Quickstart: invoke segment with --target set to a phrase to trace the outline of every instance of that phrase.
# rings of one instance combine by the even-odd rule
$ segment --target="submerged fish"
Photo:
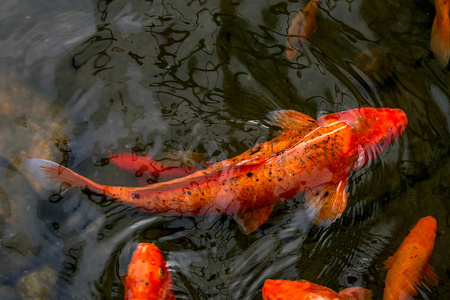
[[[140,243],[137,247],[128,266],[128,272],[125,281],[125,300],[139,299],[158,300],[170,300],[175,299],[172,288],[173,285],[171,276],[166,261],[160,251],[155,245],[148,243]]]
[[[232,215],[246,234],[252,232],[267,220],[275,204],[303,193],[307,212],[317,225],[329,225],[341,216],[346,206],[348,195],[345,191],[350,173],[366,164],[377,156],[392,141],[403,132],[407,124],[407,118],[402,110],[396,109],[364,107],[322,116],[316,121],[308,116],[292,110],[273,112],[270,117],[273,124],[283,129],[282,134],[270,141],[259,144],[238,156],[213,164],[206,169],[197,171],[192,174],[173,180],[140,187],[105,186],[91,181],[67,168],[50,161],[39,159],[26,160],[25,164],[29,171],[45,188],[52,189],[56,183],[63,183],[71,187],[80,187],[112,198],[119,202],[154,213],[183,216],[209,215],[214,214]]]
[[[434,272],[432,267],[428,263],[434,247],[437,227],[437,222],[433,217],[429,216],[419,220],[415,226],[410,232],[394,255],[389,258],[386,262],[386,267],[388,270],[385,281],[385,287],[383,300],[411,299],[418,294],[416,287],[421,285],[421,280],[424,279],[432,284],[436,284],[438,279]]]
[[[326,287],[303,280],[296,281],[284,280],[266,280],[263,287],[262,292],[263,300],[311,300],[315,299],[330,300],[367,300],[372,299],[372,293],[370,290],[360,287],[355,287],[344,289],[338,293]]]
[[[317,27],[316,23],[317,15],[319,9],[318,0],[310,0],[306,7],[298,13],[292,21],[288,31],[286,46],[286,55],[288,59],[295,59],[296,50],[300,49],[305,41],[316,31]]]
[[[431,39],[431,49],[440,62],[445,66],[447,66],[449,60],[450,54],[450,4],[449,0],[435,0],[435,5],[436,13],[433,24],[432,28]]]
[[[198,170],[197,168],[183,164],[179,165],[170,165],[159,162],[152,159],[148,156],[141,156],[131,153],[120,153],[110,157],[108,160],[121,169],[136,176],[140,186],[146,185],[160,181],[165,181],[191,174]]]

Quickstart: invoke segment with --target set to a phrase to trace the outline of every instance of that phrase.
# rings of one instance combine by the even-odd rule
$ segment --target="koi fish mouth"
[[[395,137],[402,135],[407,126],[408,120],[407,122],[407,117],[403,110],[399,109],[392,109],[386,108],[385,110],[392,122],[394,126],[393,127],[393,133]]]

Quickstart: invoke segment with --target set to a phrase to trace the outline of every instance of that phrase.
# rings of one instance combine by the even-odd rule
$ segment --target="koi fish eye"
[[[165,271],[163,267],[160,267],[158,270],[158,276],[161,280],[165,278]]]

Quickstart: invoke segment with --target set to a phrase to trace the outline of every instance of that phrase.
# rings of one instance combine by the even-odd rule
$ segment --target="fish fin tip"
[[[329,182],[312,189],[305,191],[305,199],[306,211],[310,219],[312,219],[314,224],[319,226],[326,227],[330,226],[334,222],[341,216],[346,207],[347,203],[348,194],[345,190],[348,183],[347,178],[336,183],[338,184]]]
[[[371,290],[361,287],[350,287],[352,288],[347,288],[343,290],[342,290],[338,293],[342,300],[369,300],[373,299],[373,293]]]
[[[277,126],[283,129],[295,130],[298,131],[304,127],[316,124],[316,121],[308,115],[292,110],[278,110],[276,111],[271,111],[267,116],[271,125]]]
[[[100,185],[94,183],[88,179],[63,166],[51,161],[43,159],[33,158],[25,161],[24,164],[25,168],[33,181],[38,183],[40,187],[49,190],[62,189],[64,184],[64,189],[74,187],[85,187],[97,192],[102,192],[103,190]]]
[[[28,159],[23,163],[28,175],[29,175],[33,182],[35,182],[42,188],[46,190],[53,190],[57,187],[60,182],[53,174],[56,172],[53,172],[62,166],[54,162],[48,160],[36,158]]]
[[[240,227],[245,234],[250,234],[260,226],[266,222],[272,211],[275,205],[269,205],[264,207],[233,216],[236,222]]]
[[[433,268],[430,264],[426,264],[424,268],[423,267],[422,275],[423,279],[428,283],[433,286],[437,286],[439,282],[439,278],[438,277],[435,273]]]
[[[434,20],[432,28],[431,37],[430,47],[433,53],[442,65],[447,66],[450,56],[450,23],[443,25],[439,17],[437,15]]]

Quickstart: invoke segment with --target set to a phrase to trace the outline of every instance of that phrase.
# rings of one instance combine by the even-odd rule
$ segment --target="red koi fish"
[[[288,33],[287,37],[286,50],[286,54],[287,58],[291,60],[295,58],[296,50],[300,49],[306,40],[316,31],[317,27],[316,22],[317,16],[319,9],[318,0],[310,0],[306,7],[298,13],[291,23]]]
[[[44,187],[51,189],[58,183],[63,183],[72,187],[80,187],[112,198],[119,202],[154,213],[183,216],[220,214],[233,216],[244,232],[249,233],[253,231],[266,221],[276,203],[287,200],[304,192],[307,212],[317,225],[327,226],[340,217],[346,206],[348,195],[345,191],[350,173],[366,164],[373,159],[393,140],[403,132],[407,124],[407,118],[402,110],[396,109],[364,107],[322,116],[316,121],[308,116],[295,111],[278,111],[271,114],[271,123],[284,129],[281,135],[270,141],[259,144],[238,156],[211,165],[207,168],[177,179],[141,187],[106,186],[93,182],[67,168],[50,161],[39,159],[26,160],[25,164],[29,171]]]
[[[389,258],[386,262],[386,267],[388,270],[385,281],[384,300],[395,300],[399,299],[406,300],[418,295],[416,287],[421,285],[420,279],[424,279],[433,285],[438,283],[438,279],[434,272],[432,267],[428,263],[434,247],[437,227],[437,222],[433,217],[429,216],[419,220],[415,226],[410,232],[394,255]]]
[[[137,247],[133,254],[131,261],[128,266],[128,272],[125,281],[125,300],[136,300],[140,299],[157,300],[175,300],[172,287],[173,285],[171,276],[166,261],[160,251],[155,245],[148,243],[140,243]]]
[[[449,0],[435,0],[435,5],[436,13],[433,24],[432,28],[431,37],[431,49],[434,54],[443,65],[447,66],[449,60],[450,54],[450,4]]]
[[[266,280],[263,287],[262,292],[263,300],[311,300],[315,299],[330,300],[368,300],[372,299],[372,291],[361,287],[354,287],[345,289],[337,293],[331,289],[305,280],[294,281],[286,280]]]
[[[138,180],[140,186],[147,185],[152,183],[170,180],[176,178],[182,177],[193,173],[199,169],[184,164],[178,165],[167,165],[154,160],[147,156],[141,156],[131,153],[121,153],[110,157],[109,161],[124,171],[135,175]]]

